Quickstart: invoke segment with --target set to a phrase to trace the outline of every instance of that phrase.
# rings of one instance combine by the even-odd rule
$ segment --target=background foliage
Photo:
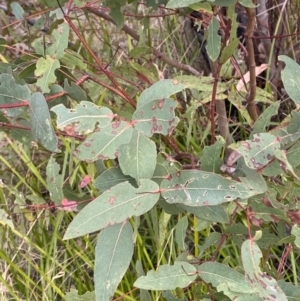
[[[9,1],[1,6],[2,35],[0,41],[0,95],[1,155],[0,214],[1,300],[281,300],[299,300],[299,179],[300,121],[298,109],[299,104],[298,25],[298,2],[248,1],[153,1],[105,1],[100,4],[93,1],[67,1],[41,0],[23,3]],[[202,12],[196,18],[194,11]],[[238,29],[244,34],[237,37]]]

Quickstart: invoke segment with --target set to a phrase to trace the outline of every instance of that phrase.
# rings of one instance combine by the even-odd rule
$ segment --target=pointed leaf
[[[177,224],[175,227],[175,241],[176,241],[178,245],[181,250],[185,250],[186,248],[185,240],[186,236],[186,233],[188,225],[188,220],[186,216],[184,216]]]
[[[73,109],[67,109],[64,105],[60,104],[56,106],[51,109],[57,116],[57,125],[58,129],[63,130],[68,126],[73,125],[73,129],[75,133],[83,134],[87,134],[93,132],[96,126],[103,128],[109,125],[114,116],[111,110],[105,107],[100,107],[90,102],[86,101],[82,101]]]
[[[133,239],[133,233],[132,228],[129,222],[126,222],[110,226],[103,230],[98,238],[95,253],[95,265],[94,276],[96,297],[97,301],[106,301],[111,298],[129,266],[133,253],[134,248]]]
[[[155,143],[139,131],[135,130],[134,129],[131,139],[128,144],[122,145],[119,149],[119,156],[118,156],[120,167],[124,174],[135,178],[138,183],[140,179],[151,179],[153,175],[156,165],[156,160],[157,154],[156,147]]]
[[[177,261],[173,266],[169,265],[163,265],[159,267],[157,271],[152,270],[148,272],[146,276],[143,276],[137,279],[133,286],[143,289],[152,290],[172,290],[177,288],[177,287],[181,288],[185,288],[195,280],[197,276],[196,272],[196,268],[192,265],[186,262]]]
[[[64,236],[64,239],[70,239],[100,230],[110,225],[120,223],[133,216],[139,216],[148,211],[153,207],[158,200],[159,196],[158,189],[158,185],[152,181],[148,180],[141,180],[141,185],[136,189],[128,183],[122,183],[115,186],[101,195],[81,210],[71,223],[68,228]]]
[[[50,196],[51,200],[56,204],[60,205],[64,198],[63,189],[63,184],[64,184],[62,175],[60,173],[59,175],[60,168],[59,164],[55,161],[55,157],[51,156],[48,162],[46,170],[46,178],[47,186]]]
[[[88,137],[75,151],[76,156],[81,160],[92,161],[111,158],[112,160],[118,156],[118,150],[121,144],[126,144],[130,141],[132,134],[132,125],[124,121],[115,121],[99,131],[100,132],[95,132]]]
[[[274,279],[265,273],[261,271],[260,266],[260,262],[263,256],[261,251],[255,242],[250,240],[248,240],[243,243],[241,250],[242,254],[242,260],[245,272],[245,277],[249,284],[249,286],[255,289],[263,300],[275,301],[279,300],[284,301],[289,301],[285,295],[275,279]]]
[[[280,102],[276,102],[274,103],[263,111],[263,112],[256,121],[253,127],[253,129],[250,135],[250,139],[252,139],[254,134],[257,134],[262,132],[266,132],[266,128],[270,125],[271,119],[273,116],[278,114],[278,110],[279,108]]]
[[[153,100],[143,105],[139,104],[137,109],[133,115],[132,119],[135,123],[135,128],[143,133],[150,138],[154,133],[159,133],[165,135],[170,135],[173,131],[177,125],[179,120],[175,115],[175,109],[177,105],[173,99],[167,98],[157,100]]]
[[[299,99],[300,91],[300,66],[294,61],[290,58],[286,56],[280,54],[279,59],[279,60],[284,62],[285,63],[285,67],[283,70],[281,75],[285,90],[286,90],[288,95],[295,103],[299,105],[300,103],[300,97]]]
[[[214,15],[211,20],[207,29],[208,33],[207,46],[206,45],[207,52],[210,58],[213,62],[215,62],[219,56],[221,48],[221,37],[218,32],[219,31],[220,25],[218,20]]]
[[[48,150],[54,152],[59,151],[57,147],[58,143],[57,135],[56,137],[51,121],[51,118],[48,107],[47,103],[43,94],[38,92],[32,94],[29,102],[30,114],[31,130],[32,134],[35,139],[40,141],[43,146]]]
[[[239,198],[245,199],[257,194],[265,192],[263,191],[255,190],[250,186],[231,180],[226,179],[219,175],[212,173],[200,171],[179,171],[170,175],[170,179],[164,180],[161,184],[162,195],[168,203],[181,203],[190,206],[194,206],[217,205],[226,202],[234,201]]]
[[[21,20],[23,19],[24,11],[22,7],[21,7],[19,3],[15,2],[13,2],[10,4],[12,11],[13,15],[15,16],[17,20]]]
[[[86,292],[85,294],[81,295],[79,295],[77,290],[75,289],[70,289],[70,292],[67,292],[65,296],[65,300],[68,301],[96,301],[95,292]]]

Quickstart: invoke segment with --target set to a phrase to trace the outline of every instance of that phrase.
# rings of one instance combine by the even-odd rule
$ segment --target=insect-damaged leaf
[[[125,273],[130,263],[133,253],[134,248],[133,239],[133,233],[132,228],[129,222],[125,222],[123,223],[110,226],[104,229],[101,233],[98,239],[95,251],[95,266],[94,275],[96,299],[99,301],[108,301],[113,295]]]
[[[247,282],[245,278],[242,274],[227,266],[223,264],[216,262],[208,262],[201,264],[198,268],[199,274],[202,279],[206,282],[211,284],[216,287],[219,292],[222,291],[232,300],[242,300],[238,298],[246,295],[248,299],[242,299],[245,300],[252,300],[261,301],[255,289],[250,286]],[[253,295],[256,295],[254,299],[252,299]]]
[[[173,99],[167,98],[162,99],[149,101],[143,105],[139,104],[137,109],[133,115],[132,119],[136,123],[135,128],[143,133],[150,138],[154,133],[159,133],[165,135],[170,135],[173,131],[177,125],[179,120],[175,115],[175,109],[177,105]]]
[[[157,271],[152,270],[148,272],[146,276],[143,276],[137,279],[133,286],[143,289],[152,290],[172,290],[178,288],[176,287],[182,288],[186,287],[195,280],[197,276],[196,269],[194,266],[186,262],[177,261],[173,266],[169,265],[161,265]]]
[[[57,116],[57,127],[61,130],[66,130],[70,127],[73,127],[73,131],[76,133],[85,134],[90,133],[94,131],[97,124],[101,129],[109,125],[114,116],[111,110],[107,108],[103,107],[99,107],[92,103],[87,101],[82,101],[77,105],[75,109],[67,109],[64,105],[60,104],[56,106],[51,109]]]
[[[172,173],[170,179],[165,179],[161,184],[162,195],[168,203],[181,203],[190,206],[194,206],[217,205],[226,202],[234,201],[239,198],[241,199],[245,199],[264,192],[264,190],[261,191],[256,187],[249,186],[235,181],[226,179],[219,175],[207,172],[192,170],[194,171],[179,171],[175,173]]]
[[[274,159],[278,159],[283,170],[288,173],[292,174],[293,176],[297,178],[297,176],[294,171],[292,165],[288,162],[285,151],[281,150],[281,146],[279,140],[273,135],[266,133],[259,134],[255,134],[252,140],[247,140],[240,143],[240,146],[235,150],[243,156],[246,164],[249,168],[257,170],[262,169]]]
[[[260,261],[262,258],[262,252],[254,241],[248,240],[243,243],[241,250],[242,254],[242,260],[245,272],[246,279],[251,287],[255,289],[260,297],[264,300],[275,301],[279,300],[284,301],[289,301],[275,279],[260,270]]]
[[[157,100],[167,98],[185,89],[187,85],[180,83],[179,82],[179,81],[175,79],[171,80],[172,79],[167,79],[165,80],[159,81],[154,84],[150,87],[142,92],[139,98],[138,104],[137,105],[137,109],[139,109],[146,104],[153,101],[153,100]]]
[[[93,161],[100,159],[115,159],[118,155],[118,150],[120,145],[128,143],[132,135],[132,127],[129,123],[122,121],[116,121],[97,132],[92,133],[76,150],[75,153],[80,160]]]
[[[127,182],[116,185],[109,190],[105,192],[81,210],[71,223],[68,228],[64,236],[64,239],[69,239],[100,230],[116,223],[120,223],[133,216],[139,216],[148,211],[153,207],[158,200],[159,196],[158,189],[158,185],[154,182],[150,180],[144,180],[140,180],[141,185],[136,189]]]

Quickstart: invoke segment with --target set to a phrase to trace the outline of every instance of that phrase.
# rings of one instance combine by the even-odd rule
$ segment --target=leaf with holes
[[[168,203],[181,203],[190,206],[196,206],[217,205],[226,202],[234,201],[239,198],[241,199],[245,199],[264,192],[265,188],[264,185],[262,189],[263,190],[255,189],[253,187],[242,184],[236,181],[226,179],[219,175],[212,173],[194,170],[192,171],[179,171],[175,173],[172,173],[169,179],[165,179],[161,184],[161,189],[162,195]]]
[[[261,251],[255,242],[250,240],[246,240],[243,244],[241,249],[242,261],[245,272],[245,277],[249,284],[249,286],[256,290],[258,294],[263,300],[276,301],[278,300],[283,301],[289,301],[275,279],[263,272],[260,267],[260,262],[263,256]]]
[[[125,222],[123,223],[110,226],[104,229],[101,233],[97,241],[95,252],[95,262],[94,275],[96,299],[99,301],[108,301],[113,295],[125,273],[130,263],[134,251],[133,234],[132,228],[129,222]]]
[[[150,180],[143,180],[140,181],[140,186],[136,189],[127,182],[119,184],[113,187],[105,192],[81,210],[71,223],[68,228],[64,236],[64,239],[70,239],[100,230],[114,224],[122,222],[133,216],[139,216],[150,210],[155,205],[159,198],[158,185],[154,182]]]
[[[161,99],[168,98],[172,95],[176,94],[176,93],[180,92],[186,88],[186,86],[175,79],[167,79],[165,80],[159,81],[154,84],[150,87],[144,90],[141,94],[138,101],[137,106],[138,109],[150,102]]]
[[[82,101],[73,109],[67,109],[64,105],[60,104],[56,106],[51,109],[57,116],[57,126],[60,130],[64,130],[68,127],[72,127],[75,133],[84,134],[90,133],[94,131],[96,126],[103,128],[109,125],[113,119],[114,115],[111,110],[105,107],[100,107],[90,102],[86,101]]]
[[[119,156],[118,156],[120,167],[124,174],[135,178],[138,183],[140,179],[151,179],[153,175],[156,165],[156,159],[157,155],[156,146],[154,142],[147,137],[142,133],[136,130],[133,130],[133,134],[130,141],[125,145],[120,146],[119,151]]]
[[[118,152],[119,147],[123,144],[127,144],[130,140],[132,135],[132,125],[124,121],[115,121],[99,131],[93,133],[75,150],[75,154],[78,159],[82,160],[91,161],[95,161],[101,159],[113,159],[117,157],[119,153]]]
[[[276,158],[280,161],[280,165],[284,171],[291,174],[296,178],[298,178],[293,169],[293,168],[287,159],[285,151],[280,149],[281,147],[279,139],[272,135],[267,133],[262,133],[260,134],[255,134],[252,140],[248,140],[241,142],[239,147],[236,148],[236,151],[241,154],[244,158],[246,164],[249,168],[257,170],[263,169],[269,163]]]
[[[195,280],[197,276],[196,269],[194,266],[186,262],[177,261],[173,266],[169,265],[160,265],[157,271],[152,270],[148,272],[146,276],[143,276],[137,279],[133,286],[143,289],[150,290],[172,290],[177,288],[177,287],[181,288],[185,288]]]
[[[49,57],[47,54],[46,59],[42,57],[38,59],[36,66],[36,69],[34,73],[37,77],[39,77],[37,81],[37,85],[41,88],[44,93],[46,93],[50,92],[50,90],[49,85],[55,83],[56,79],[55,70],[59,68],[60,68],[60,63],[58,59],[53,58]]]
[[[170,135],[173,131],[177,125],[179,120],[175,115],[175,109],[177,105],[173,99],[167,98],[157,100],[153,100],[143,105],[139,105],[132,118],[136,129],[144,133],[146,136],[151,137],[154,133],[158,133],[164,135]]]
[[[40,141],[43,146],[48,150],[52,152],[59,152],[59,149],[57,148],[58,142],[57,136],[56,136],[51,122],[51,118],[48,107],[47,103],[43,94],[39,92],[35,92],[37,93],[33,93],[29,101],[30,114],[31,130],[32,134],[35,139]]]

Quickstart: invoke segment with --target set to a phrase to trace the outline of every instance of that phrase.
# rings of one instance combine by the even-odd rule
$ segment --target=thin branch
[[[166,63],[167,64],[180,70],[182,70],[199,77],[201,76],[201,73],[189,65],[183,64],[173,60],[153,47],[152,48],[153,54],[159,59]],[[87,10],[92,13],[100,17],[105,20],[110,22],[116,25],[116,24],[112,18],[107,14],[99,9],[94,7],[87,7]],[[139,41],[140,37],[138,33],[134,30],[125,24],[124,24],[122,28],[123,31],[137,41]]]
[[[248,55],[248,60],[250,76],[250,87],[249,92],[247,96],[248,110],[249,114],[253,121],[256,121],[258,118],[257,109],[255,104],[256,88],[256,74],[255,69],[256,65],[255,60],[255,56],[253,42],[252,38],[254,30],[255,24],[255,9],[246,7],[246,10],[248,18],[248,23],[245,35]]]

